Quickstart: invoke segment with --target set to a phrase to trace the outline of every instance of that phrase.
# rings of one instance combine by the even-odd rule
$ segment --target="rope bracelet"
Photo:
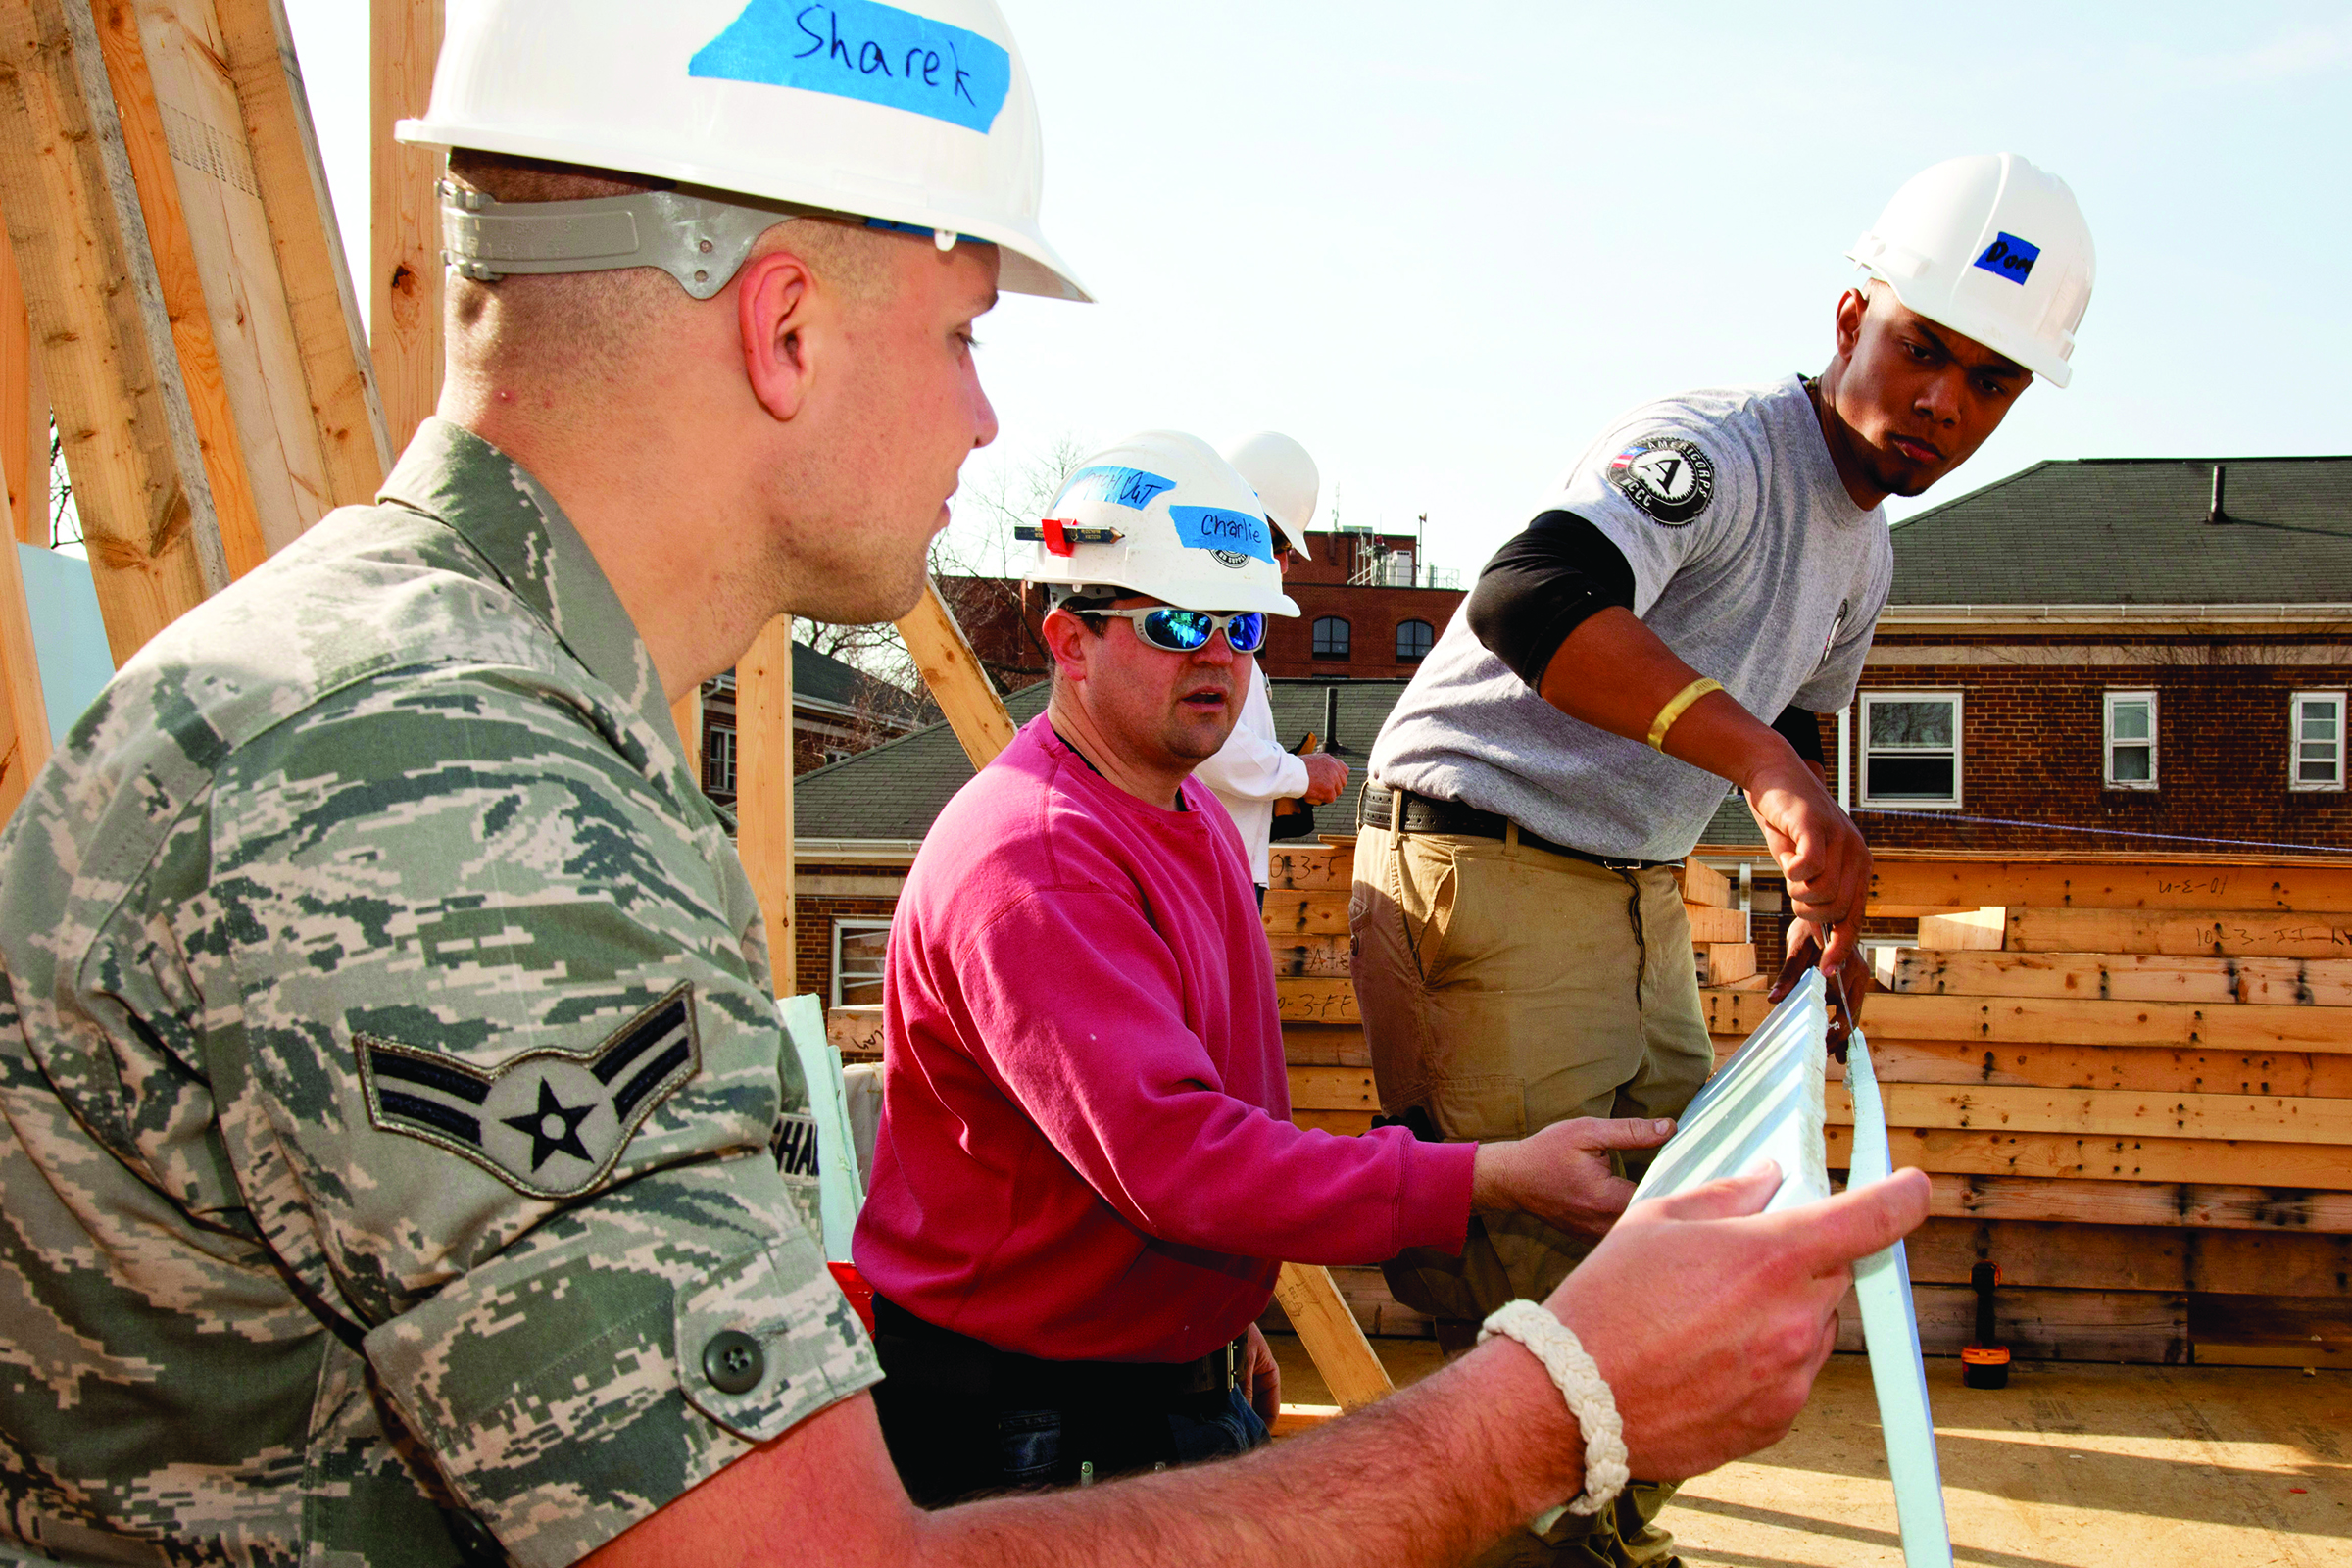
[[[1687,685],[1664,705],[1653,720],[1646,737],[1647,743],[1651,748],[1662,752],[1664,741],[1674,725],[1690,707],[1707,695],[1725,690],[1721,683],[1709,677],[1699,677]]]
[[[1536,1357],[1555,1383],[1583,1435],[1585,1446],[1585,1487],[1583,1493],[1565,1506],[1578,1515],[1594,1515],[1607,1506],[1626,1486],[1630,1478],[1620,1417],[1611,1391],[1576,1336],[1547,1309],[1524,1298],[1507,1303],[1486,1318],[1478,1337],[1481,1343],[1497,1334],[1514,1340]]]

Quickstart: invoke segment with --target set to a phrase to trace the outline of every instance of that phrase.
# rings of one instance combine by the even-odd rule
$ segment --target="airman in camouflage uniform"
[[[806,1097],[775,1018],[762,919],[720,818],[696,788],[643,643],[587,548],[539,482],[484,440],[437,419],[421,431],[372,508],[346,509],[144,648],[80,721],[0,842],[0,1543],[72,1560],[334,1564],[489,1560],[564,1565],[879,1372],[769,1148]]]

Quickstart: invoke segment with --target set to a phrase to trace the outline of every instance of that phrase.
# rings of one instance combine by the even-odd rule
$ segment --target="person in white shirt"
[[[1325,752],[1300,756],[1285,750],[1278,741],[1264,668],[1253,662],[1244,708],[1223,749],[1194,770],[1229,810],[1242,837],[1261,905],[1270,882],[1270,844],[1274,805],[1279,800],[1298,798],[1313,806],[1332,802],[1345,787],[1350,770],[1345,762]],[[1277,535],[1276,559],[1287,576],[1296,556],[1312,560],[1306,537],[1319,494],[1319,470],[1300,443],[1279,432],[1263,431],[1243,440],[1224,456],[1256,491]]]

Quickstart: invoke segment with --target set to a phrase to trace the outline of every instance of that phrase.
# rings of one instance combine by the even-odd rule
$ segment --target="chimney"
[[[1336,754],[1343,750],[1336,735],[1339,693],[1337,686],[1327,686],[1325,695],[1323,747],[1327,751]]]
[[[2226,466],[2217,461],[2212,466],[2212,484],[2209,514],[2205,520],[2206,524],[2216,526],[2225,524],[2228,520],[2225,509]]]

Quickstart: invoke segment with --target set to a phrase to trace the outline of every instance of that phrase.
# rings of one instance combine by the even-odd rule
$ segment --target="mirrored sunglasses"
[[[1147,644],[1166,651],[1190,654],[1205,646],[1215,633],[1222,630],[1235,654],[1251,654],[1263,648],[1266,632],[1266,615],[1253,612],[1221,614],[1161,606],[1142,609],[1105,609],[1087,612],[1129,619]]]

